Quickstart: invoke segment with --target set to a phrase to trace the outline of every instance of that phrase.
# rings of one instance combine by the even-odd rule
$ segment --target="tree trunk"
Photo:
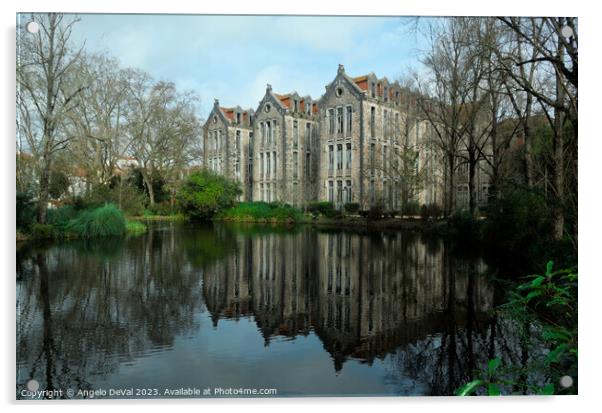
[[[564,115],[557,107],[554,110],[554,143],[553,147],[554,153],[554,179],[555,195],[556,201],[554,207],[554,235],[555,239],[560,240],[564,235],[564,226],[565,222],[564,211],[565,202],[564,189],[564,176],[565,172],[564,161],[564,129],[563,125]],[[557,103],[562,104],[565,97],[564,88],[562,84],[562,78],[557,68],[556,71],[556,97]],[[562,59],[564,48],[562,41],[559,38],[557,56]]]
[[[152,179],[151,179],[150,175],[143,171],[142,175],[145,185],[146,185],[149,196],[149,200],[150,206],[154,206],[155,202],[155,197]]]
[[[448,173],[449,173],[447,204],[445,210],[445,214],[447,218],[452,215],[454,207],[454,185],[455,179],[454,181],[455,165],[455,154],[448,154],[448,165],[449,169]]]
[[[43,163],[39,181],[38,203],[37,220],[39,224],[46,224],[47,218],[47,207],[49,196],[49,189],[50,175],[51,161],[48,157],[44,157]]]
[[[475,158],[474,151],[471,150],[469,153],[469,177],[468,181],[469,193],[469,208],[470,214],[474,217],[476,214],[476,204],[477,206],[476,197],[475,183],[476,169],[477,163]]]

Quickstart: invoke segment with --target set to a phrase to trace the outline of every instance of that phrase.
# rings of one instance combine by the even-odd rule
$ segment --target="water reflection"
[[[99,384],[123,383],[121,372],[130,365],[142,370],[161,357],[198,363],[224,358],[252,360],[254,353],[265,361],[247,364],[248,375],[239,367],[242,385],[252,386],[262,380],[276,379],[268,364],[285,363],[291,370],[278,373],[283,394],[449,394],[491,355],[503,352],[508,357],[521,353],[500,322],[487,314],[497,299],[496,290],[482,274],[488,269],[480,258],[462,259],[442,241],[404,232],[319,231],[311,228],[282,229],[242,226],[191,227],[187,225],[162,224],[140,238],[92,242],[74,241],[46,246],[27,246],[18,251],[17,292],[17,396],[30,377],[40,381],[41,389],[96,388]],[[222,328],[221,323],[235,320],[252,320],[262,338],[264,350],[240,347],[239,354],[224,354],[219,345],[204,344],[203,350],[190,355],[176,345],[180,338],[206,343]],[[311,339],[307,348],[286,347],[286,352],[271,348],[298,337],[315,338],[331,360],[316,367],[324,373],[319,386],[305,383],[302,389],[294,379],[296,365],[319,350]],[[347,364],[367,366],[363,376],[373,375],[373,386],[369,389],[359,381],[343,382]],[[184,371],[176,373],[196,383],[211,383],[211,378],[227,376],[219,371]],[[245,326],[238,324],[223,340],[240,340]],[[176,376],[172,371],[155,380],[169,386]],[[146,375],[130,380],[152,380]],[[205,318],[213,328],[203,324]]]

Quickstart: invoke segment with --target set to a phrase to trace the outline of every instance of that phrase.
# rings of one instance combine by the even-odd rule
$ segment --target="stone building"
[[[316,186],[319,168],[318,147],[317,103],[308,96],[301,96],[297,93],[275,94],[269,84],[257,109],[253,129],[254,134],[257,138],[253,144],[254,162],[256,166],[253,170],[253,199],[267,202],[278,201],[300,206],[317,199]]]
[[[253,129],[253,119],[254,113],[252,109],[243,109],[238,106],[231,108],[220,107],[218,99],[216,99],[212,110],[204,127],[203,139],[204,157],[204,165],[209,169],[241,183],[242,194],[240,200],[251,200],[251,187],[252,183],[250,179],[253,175],[252,169]]]
[[[434,132],[427,120],[419,115],[415,94],[399,84],[377,76],[373,73],[356,77],[347,76],[343,65],[339,65],[336,76],[326,87],[325,93],[317,100],[296,93],[278,94],[268,85],[256,111],[219,107],[217,100],[205,126],[205,165],[210,169],[237,179],[243,184],[244,193],[241,199],[254,201],[283,202],[300,207],[314,201],[331,201],[338,209],[347,203],[358,203],[363,210],[378,205],[389,211],[400,211],[406,204],[444,206],[445,167]],[[467,178],[461,164],[455,172],[456,207],[467,208],[467,197],[463,196],[467,185]],[[487,199],[488,181],[484,168],[480,165],[477,187],[478,200]]]

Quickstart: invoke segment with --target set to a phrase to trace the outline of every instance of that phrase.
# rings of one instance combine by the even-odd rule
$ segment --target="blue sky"
[[[335,77],[338,63],[343,63],[348,74],[356,76],[373,71],[378,76],[386,76],[392,81],[407,74],[409,67],[418,67],[418,39],[404,18],[394,17],[314,17],[292,16],[206,16],[184,15],[112,15],[91,14],[80,15],[81,21],[74,30],[73,40],[78,43],[85,40],[87,51],[103,51],[119,59],[123,66],[143,69],[158,79],[173,81],[179,88],[195,90],[201,98],[201,115],[206,117],[212,106],[214,98],[219,98],[222,106],[239,106],[256,108],[265,91],[265,83],[271,83],[276,93],[287,93],[294,90],[301,94],[318,98],[324,91],[324,86]]]

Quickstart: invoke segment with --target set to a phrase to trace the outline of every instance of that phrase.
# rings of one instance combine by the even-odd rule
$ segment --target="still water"
[[[321,230],[309,227],[284,228],[221,225],[193,226],[189,224],[163,223],[151,225],[145,235],[120,239],[58,242],[46,245],[19,245],[17,256],[17,398],[28,398],[22,391],[31,379],[38,381],[40,390],[62,390],[62,398],[83,397],[96,389],[96,397],[118,397],[118,391],[133,391],[135,396],[176,396],[181,389],[199,389],[195,397],[222,396],[240,389],[276,389],[278,396],[345,395],[449,395],[492,357],[504,351],[509,358],[516,352],[503,324],[490,311],[501,297],[488,276],[492,271],[480,257],[467,258],[442,240],[404,231],[373,231]]]

